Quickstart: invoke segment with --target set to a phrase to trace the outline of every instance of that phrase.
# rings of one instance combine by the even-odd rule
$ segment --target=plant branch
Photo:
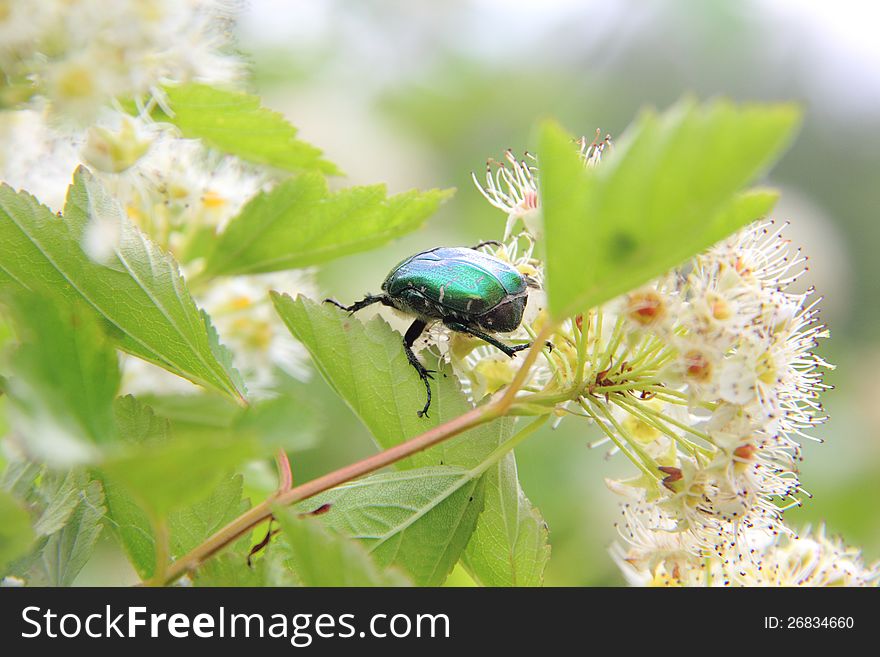
[[[525,384],[532,366],[543,349],[548,338],[552,335],[555,328],[555,324],[551,322],[547,322],[532,342],[530,349],[526,352],[526,356],[523,363],[517,371],[512,381],[504,391],[501,397],[497,402],[498,410],[498,415],[503,415],[513,403],[516,394]]]
[[[170,584],[184,574],[196,568],[204,561],[271,516],[271,508],[276,505],[290,505],[301,501],[354,479],[374,472],[459,434],[478,425],[492,420],[500,416],[494,404],[477,407],[450,421],[435,427],[407,441],[298,486],[285,490],[278,490],[261,503],[253,507],[218,531],[198,546],[169,566],[160,582],[148,581],[147,585]]]
[[[194,549],[174,562],[163,572],[146,581],[144,585],[160,585],[172,583],[184,574],[193,570],[206,560],[259,524],[272,517],[272,508],[278,505],[291,505],[352,480],[379,470],[453,437],[467,430],[505,415],[512,405],[516,394],[526,382],[529,370],[544,347],[545,340],[552,334],[554,326],[548,323],[538,334],[510,385],[502,392],[497,393],[488,404],[476,407],[460,416],[433,428],[411,439],[339,469],[295,487],[284,489],[284,464],[279,455],[279,464],[282,474],[282,486],[265,500],[247,511],[219,530]]]
[[[276,463],[279,481],[278,488],[279,491],[286,491],[291,489],[293,485],[293,478],[290,463],[286,451],[282,448],[278,448],[276,455]]]

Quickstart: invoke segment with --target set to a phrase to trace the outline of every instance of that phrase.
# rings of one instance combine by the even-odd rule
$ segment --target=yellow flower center
[[[218,209],[224,206],[227,202],[225,198],[218,193],[208,190],[202,195],[202,202],[206,208],[213,209]]]
[[[705,382],[710,380],[712,375],[712,364],[706,355],[697,350],[690,350],[684,356],[685,372],[688,378],[694,379],[699,382]]]
[[[93,94],[95,86],[91,71],[82,66],[70,66],[59,78],[57,84],[57,89],[60,96],[66,97],[74,99],[79,98],[86,98]]]
[[[630,318],[637,323],[645,326],[650,325],[658,321],[664,317],[666,312],[666,306],[662,297],[654,290],[631,293],[627,298],[627,313]]]

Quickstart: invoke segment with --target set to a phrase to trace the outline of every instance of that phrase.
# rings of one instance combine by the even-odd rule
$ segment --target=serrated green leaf
[[[157,109],[155,119],[175,124],[186,137],[201,139],[206,145],[249,161],[291,171],[313,170],[332,175],[340,174],[335,164],[323,159],[321,150],[296,138],[297,131],[281,114],[262,107],[258,96],[235,91],[224,90],[196,83],[165,87],[171,116]]]
[[[27,552],[35,536],[34,532],[31,527],[30,518],[27,512],[10,493],[0,490],[0,573],[4,573],[7,565]]]
[[[11,460],[7,465],[3,473],[2,480],[0,480],[0,487],[9,492],[18,499],[25,500],[29,498],[36,486],[37,480],[40,475],[42,468],[40,465],[26,460]]]
[[[296,585],[295,579],[273,559],[262,558],[250,568],[247,564],[248,547],[245,541],[239,541],[239,545],[211,558],[202,565],[191,576],[193,585],[200,587],[260,587],[279,586],[290,587]]]
[[[101,470],[104,477],[110,479],[111,483],[122,486],[131,494],[132,498],[154,518],[164,518],[172,510],[194,503],[213,489],[229,471],[259,453],[256,444],[251,440],[197,434],[177,437],[162,442],[145,444],[129,450],[125,454],[102,463]]]
[[[116,398],[113,405],[114,419],[117,432],[121,439],[130,444],[139,444],[147,442],[159,442],[170,438],[170,424],[168,418],[157,414],[151,406],[147,404],[140,398],[129,395]]]
[[[526,497],[519,484],[515,457],[510,453],[486,473],[486,501],[485,508],[464,555],[463,562],[468,571],[477,582],[485,586],[542,586],[543,575],[550,556],[549,532],[541,514]]]
[[[771,210],[773,198],[768,192],[751,195],[745,200],[734,200],[735,194],[769,167],[789,142],[799,121],[799,113],[793,105],[737,106],[722,101],[700,106],[686,100],[659,116],[647,111],[623,136],[597,167],[585,167],[568,134],[551,121],[542,125],[539,137],[541,200],[545,233],[547,270],[546,283],[551,313],[560,318],[599,304],[652,279]]]
[[[298,387],[291,390],[282,390],[279,397],[261,400],[244,409],[219,396],[206,394],[184,395],[143,395],[138,398],[171,422],[174,428],[192,432],[210,431],[217,435],[239,436],[246,435],[255,437],[267,448],[283,447],[286,451],[298,451],[314,447],[318,443],[321,417],[318,409],[301,392]]]
[[[135,500],[127,488],[108,477],[101,470],[96,470],[95,475],[103,484],[105,495],[106,512],[105,520],[125,551],[138,574],[143,579],[151,577],[155,570],[155,536],[149,515]],[[170,437],[170,426],[167,419],[159,417],[138,399],[129,395],[117,399],[114,404],[114,417],[120,439],[132,445],[161,443]]]
[[[12,573],[24,579],[29,586],[70,586],[90,557],[102,527],[101,522],[105,512],[103,491],[99,481],[90,481],[81,471],[77,476],[82,487],[77,489],[77,503],[61,528],[39,541],[29,556],[12,565]],[[44,498],[52,492],[44,487],[38,494]]]
[[[182,556],[249,508],[249,503],[242,499],[243,478],[239,475],[225,477],[208,495],[191,506],[172,512],[167,519],[170,533],[170,542],[171,556],[175,558]]]
[[[241,413],[234,426],[234,431],[240,435],[253,435],[266,447],[275,448],[280,447],[287,451],[301,451],[315,447],[319,442],[322,419],[318,409],[306,399],[286,394],[272,399],[262,400],[252,405]]]
[[[135,500],[125,487],[100,473],[96,474],[103,483],[107,510],[106,523],[121,545],[135,570],[142,579],[150,578],[155,573],[155,535],[149,516]]]
[[[395,565],[404,569],[418,586],[436,586],[442,583],[462,554],[472,534],[484,502],[484,488],[481,473],[451,466],[438,466],[376,475],[344,485],[310,499],[299,507],[303,512],[329,503],[330,509],[320,517],[326,524],[348,536],[360,539],[381,566]]]
[[[244,387],[238,374],[230,365],[228,355],[219,343],[207,317],[200,313],[190,295],[174,261],[154,245],[133,225],[106,191],[88,171],[81,167],[76,172],[68,196],[63,220],[26,193],[17,193],[5,185],[0,186],[0,282],[28,290],[47,290],[71,301],[81,302],[109,324],[111,335],[123,350],[157,364],[198,384],[221,391],[237,400],[244,400]],[[113,254],[103,263],[94,262],[83,250],[82,241],[90,221],[97,219],[119,230]]]
[[[79,471],[72,471],[61,476],[60,472],[57,476],[45,476],[40,487],[40,496],[45,500],[47,504],[40,516],[34,524],[33,529],[38,536],[48,536],[58,531],[66,525],[81,500],[81,489],[88,485],[88,479]]]
[[[432,385],[434,392],[430,418],[418,418],[416,412],[424,404],[424,387],[407,360],[402,348],[402,337],[378,317],[364,324],[336,308],[301,297],[294,300],[284,295],[272,294],[273,302],[290,330],[308,349],[318,370],[368,427],[380,447],[388,448],[466,412],[472,407],[457,385],[455,376],[444,363],[430,366],[439,370]],[[515,457],[511,454],[487,471],[485,477],[486,503],[474,535],[479,539],[467,545],[467,559],[473,576],[485,584],[536,584],[542,580],[549,546],[543,522],[523,494],[518,483],[509,479],[511,465],[515,468]],[[477,427],[457,437],[395,464],[404,469],[438,465],[453,465],[469,468],[478,467],[491,452],[512,435],[513,421],[505,419]],[[511,509],[516,509],[517,521],[510,517]],[[506,533],[495,534],[503,526]]]
[[[245,535],[222,552],[208,560],[190,575],[193,585],[203,587],[300,587],[300,583],[285,564],[287,550],[281,541],[273,541],[257,555],[252,556],[249,564],[249,556],[251,548],[250,535]]]
[[[224,476],[221,470],[216,488],[210,489],[211,482],[200,484],[206,486],[202,492],[187,492],[186,497],[194,502],[189,506],[177,504],[166,518],[169,535],[169,548],[173,557],[180,556],[246,509],[247,504],[241,500],[242,485],[240,476]],[[98,472],[105,487],[108,508],[107,521],[117,536],[141,578],[145,579],[154,575],[156,551],[154,530],[148,510],[154,508],[143,503],[131,483],[127,486],[111,476]],[[170,423],[168,419],[159,417],[139,399],[128,396],[117,400],[116,415],[121,434],[134,444],[142,444],[141,450],[159,446],[160,450],[175,442],[170,437]],[[185,433],[184,440],[190,439]]]
[[[115,348],[108,341],[92,313],[78,303],[72,304],[53,296],[18,293],[7,297],[6,302],[16,320],[21,342],[11,360],[13,375],[8,385],[13,421],[24,444],[32,456],[55,467],[65,467],[97,459],[100,453],[99,446],[113,442],[116,437],[112,406],[120,379]]]
[[[282,182],[270,191],[260,193],[250,201],[217,239],[215,249],[208,255],[205,276],[260,273],[304,267],[379,246],[422,225],[451,194],[451,190],[410,191],[388,197],[384,185],[347,188],[331,194],[323,177],[316,174],[305,174]]]
[[[94,545],[102,529],[101,520],[105,512],[103,492],[99,482],[93,481],[80,491],[80,503],[63,528],[49,537],[47,544],[42,551],[41,570],[45,573],[48,586],[70,586],[91,555]]]
[[[301,585],[327,587],[331,586],[348,587],[381,586],[409,586],[412,582],[401,572],[394,568],[381,570],[363,545],[324,527],[318,519],[301,518],[289,509],[277,509],[272,513],[281,527],[287,562]]]

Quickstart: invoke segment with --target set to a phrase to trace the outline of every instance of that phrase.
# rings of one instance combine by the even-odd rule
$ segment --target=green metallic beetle
[[[427,415],[431,402],[430,380],[432,372],[420,364],[411,347],[429,324],[440,320],[448,329],[478,337],[511,357],[530,346],[526,344],[512,346],[504,344],[489,334],[511,332],[520,325],[527,300],[529,288],[537,284],[505,261],[480,251],[483,246],[501,244],[497,242],[484,242],[472,247],[439,247],[418,253],[399,263],[388,275],[382,285],[382,294],[370,295],[347,307],[332,299],[324,300],[350,313],[378,302],[415,317],[403,339],[404,349],[409,361],[425,385],[427,398],[424,408],[417,413],[419,417]]]

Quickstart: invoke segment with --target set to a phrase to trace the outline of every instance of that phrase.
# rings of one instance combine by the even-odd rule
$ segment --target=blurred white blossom
[[[243,62],[232,53],[229,31],[238,3],[225,0],[124,0],[112,3],[84,0],[72,7],[65,1],[0,0],[0,64],[5,74],[0,93],[0,179],[14,187],[26,189],[54,211],[61,212],[74,169],[86,165],[130,218],[157,246],[173,254],[186,275],[197,303],[210,314],[224,344],[232,348],[235,363],[257,395],[271,388],[277,368],[302,379],[308,375],[306,354],[270,308],[269,289],[316,295],[311,273],[306,271],[196,281],[214,238],[254,195],[274,184],[274,172],[207,149],[199,140],[183,139],[174,125],[154,122],[149,109],[164,102],[162,84],[196,81],[213,84],[236,84],[243,71]],[[149,363],[125,356],[125,392],[196,393],[196,386]],[[96,212],[83,236],[82,248],[95,262],[108,262],[119,243],[119,223]],[[132,114],[120,104],[133,99],[138,112]]]
[[[20,98],[41,97],[55,121],[90,125],[96,120],[100,111],[113,98],[153,97],[163,83],[195,80],[210,83],[228,82],[238,78],[242,70],[242,62],[230,52],[230,26],[238,3],[220,0],[120,0],[110,3],[100,0],[81,0],[72,5],[64,0],[4,0],[0,6],[0,66],[5,74],[6,94]]]
[[[746,534],[745,540],[752,545],[747,557],[721,555],[703,559],[696,558],[686,550],[677,550],[674,540],[664,545],[657,542],[624,552],[618,544],[612,550],[612,555],[630,584],[637,586],[798,586],[816,587],[837,586],[876,586],[880,580],[880,564],[866,564],[858,550],[845,544],[838,538],[827,536],[824,527],[815,532],[807,530],[800,534],[768,537],[764,534],[753,537]]]

